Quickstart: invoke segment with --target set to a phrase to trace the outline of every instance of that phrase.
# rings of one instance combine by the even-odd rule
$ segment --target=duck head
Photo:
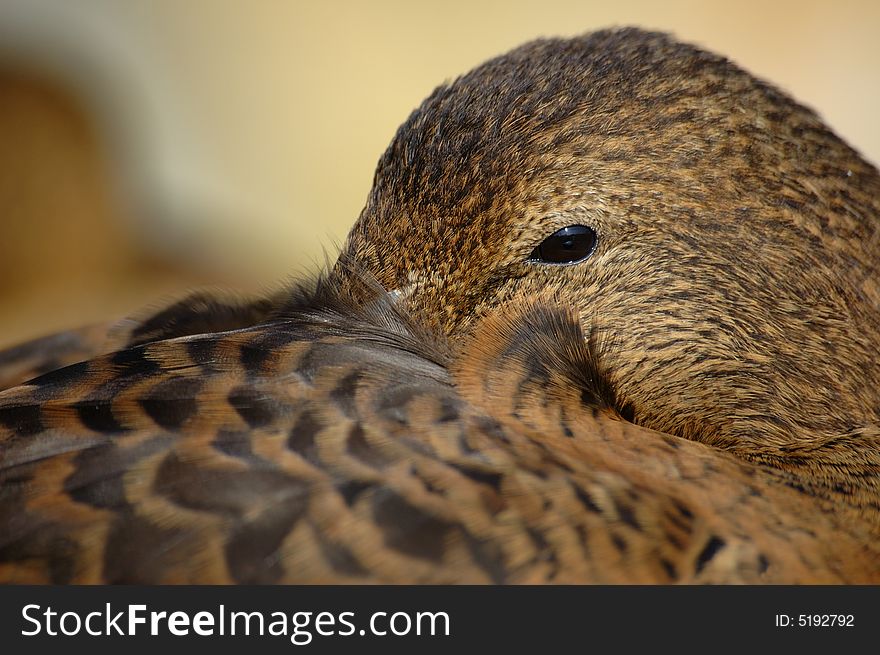
[[[850,458],[877,457],[876,425],[880,411],[880,181],[877,170],[825,127],[816,114],[722,58],[659,34],[627,29],[598,32],[569,40],[538,40],[513,50],[436,89],[406,120],[379,162],[368,202],[346,241],[342,260],[358,262],[417,317],[456,341],[476,332],[485,316],[508,312],[525,299],[545,298],[574,310],[619,401],[636,424],[732,450],[750,459],[778,464],[825,452],[830,466]]]

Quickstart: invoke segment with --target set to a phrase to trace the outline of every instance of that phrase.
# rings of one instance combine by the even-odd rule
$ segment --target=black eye
[[[561,229],[545,239],[534,249],[529,258],[530,261],[555,264],[568,264],[582,261],[591,255],[595,248],[597,240],[596,232],[592,228],[581,225],[573,225]]]

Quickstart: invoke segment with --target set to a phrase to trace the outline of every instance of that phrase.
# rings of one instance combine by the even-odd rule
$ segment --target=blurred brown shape
[[[125,231],[124,208],[114,193],[112,179],[98,132],[76,97],[57,82],[39,73],[0,68],[0,219],[0,346],[54,331],[119,315],[151,299],[201,280],[143,256]]]

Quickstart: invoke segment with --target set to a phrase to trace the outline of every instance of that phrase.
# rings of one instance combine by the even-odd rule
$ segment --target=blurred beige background
[[[438,84],[520,43],[539,36],[570,35],[605,26],[632,24],[668,31],[722,53],[816,108],[840,134],[875,162],[880,161],[880,2],[741,1],[727,2],[545,0],[541,2],[461,1],[286,2],[267,0],[0,0],[0,347],[31,336],[120,315],[155,299],[195,286],[217,284],[252,292],[316,268],[327,250],[331,259],[366,198],[376,160],[408,113]]]

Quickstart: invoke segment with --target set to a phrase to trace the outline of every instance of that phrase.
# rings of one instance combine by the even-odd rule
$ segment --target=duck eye
[[[554,264],[567,264],[579,262],[590,256],[594,251],[597,241],[597,234],[592,228],[581,225],[574,225],[560,229],[542,241],[531,253],[529,261]]]

